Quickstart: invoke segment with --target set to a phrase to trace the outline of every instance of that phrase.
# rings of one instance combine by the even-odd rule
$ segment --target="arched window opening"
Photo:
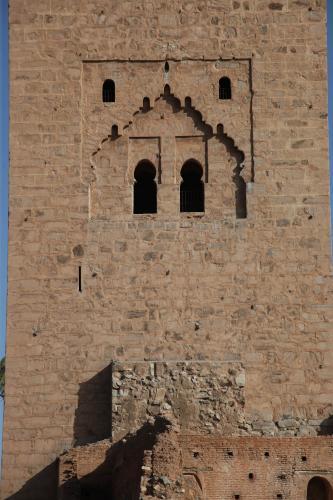
[[[104,81],[102,94],[103,102],[115,102],[115,84],[113,80],[109,79],[108,79]]]
[[[191,108],[192,104],[191,99],[191,97],[187,96],[185,98],[185,109],[187,109]]]
[[[247,218],[247,204],[246,187],[246,183],[243,178],[239,175],[235,177],[236,190],[235,192],[236,214],[236,218],[242,219]]]
[[[143,103],[142,110],[143,112],[147,112],[151,109],[150,106],[150,99],[148,97],[144,97],[143,99]]]
[[[164,67],[165,74],[166,73],[168,73],[170,68],[169,69],[169,64],[166,60]]]
[[[182,181],[180,187],[180,212],[204,212],[204,183],[202,182],[203,170],[201,164],[195,160],[192,159],[185,162],[181,170]]]
[[[118,133],[118,126],[116,125],[112,125],[111,130],[111,135],[112,139],[114,139],[118,138],[119,134]]]
[[[332,489],[329,483],[326,479],[316,476],[311,479],[308,484],[307,491],[307,500],[332,500],[333,498]]]
[[[219,99],[224,100],[230,100],[232,97],[231,84],[231,80],[227,77],[222,77],[219,81]]]
[[[221,137],[222,135],[223,137],[224,131],[224,126],[222,124],[218,124],[217,127],[217,136]]]
[[[233,170],[233,175],[232,179],[236,187],[235,192],[235,196],[236,218],[247,218],[247,186],[245,181],[241,174],[244,167],[243,163],[244,161],[244,153],[236,148],[232,139],[225,134],[223,125],[220,122],[217,126],[217,137],[221,143],[223,143],[228,151],[229,151],[236,161],[237,163],[236,167]]]
[[[150,161],[146,160],[142,160],[137,164],[134,174],[135,179],[134,188],[134,197],[133,210],[134,214],[152,214],[157,212],[157,186],[155,181],[156,173],[156,169]]]
[[[167,83],[164,87],[164,96],[170,96],[171,92],[170,86]]]

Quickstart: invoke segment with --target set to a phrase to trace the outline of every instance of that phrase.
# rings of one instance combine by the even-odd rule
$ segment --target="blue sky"
[[[7,76],[8,72],[8,54],[7,5],[7,0],[0,0],[0,356],[4,356],[5,342],[6,304],[7,260],[7,217],[8,209],[7,205],[8,191],[7,187],[8,183],[8,80]],[[333,0],[327,0],[328,8],[328,43],[329,55],[328,59],[329,63],[329,110],[330,132],[330,148],[333,152]],[[1,444],[2,434],[1,416],[3,408],[2,400],[0,403],[0,442]],[[331,173],[331,194],[333,191],[333,176]],[[330,158],[330,167],[332,173],[332,158]]]
[[[7,265],[7,216],[8,210],[7,203],[8,191],[7,187],[8,181],[8,98],[8,42],[7,19],[7,0],[0,0],[0,357],[4,355],[5,343],[6,301]],[[2,422],[3,403],[1,399],[0,406],[0,422]],[[2,425],[0,425],[0,444],[2,441]]]
[[[329,132],[330,152],[333,152],[333,0],[327,0],[327,14],[328,18],[327,20],[328,42],[328,64],[329,96]],[[330,175],[331,198],[331,215],[332,213],[333,185],[333,163],[332,154],[330,154],[330,169],[331,177]],[[331,226],[333,226],[332,223],[332,215],[331,216]]]

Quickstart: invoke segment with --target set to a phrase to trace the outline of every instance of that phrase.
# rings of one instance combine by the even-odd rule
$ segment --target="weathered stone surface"
[[[328,171],[326,53],[326,1],[317,0],[242,0],[172,1],[10,0],[10,75],[11,83],[8,311],[6,393],[3,452],[2,497],[9,498],[20,490],[21,499],[45,500],[45,491],[52,491],[56,456],[75,445],[111,437],[111,392],[130,405],[130,376],[122,390],[116,380],[111,390],[110,361],[133,364],[145,360],[153,364],[195,361],[239,364],[245,374],[245,388],[237,372],[230,374],[232,402],[237,391],[246,391],[240,433],[258,435],[308,435],[331,432],[333,375],[332,328],[333,323]],[[206,212],[192,214],[178,212],[182,164],[191,157],[203,164]],[[157,215],[133,215],[134,168],[142,158],[154,163],[157,173]],[[147,398],[149,413],[176,412],[167,399],[172,377]],[[221,428],[226,416],[213,405],[225,401],[219,393],[205,414],[211,430]],[[116,102],[102,103],[102,84],[107,77],[115,79]],[[232,100],[219,100],[218,80],[228,75],[232,83]],[[144,367],[142,394],[159,375],[152,373],[150,381]],[[204,400],[211,371],[200,373]],[[239,189],[246,183],[246,211],[239,201]],[[191,393],[193,385],[186,372],[183,394]],[[196,477],[186,479],[195,498]],[[180,396],[177,407],[189,406]],[[132,379],[138,390],[138,372]],[[117,408],[117,415],[125,415],[125,409]],[[179,372],[173,381],[180,387]],[[240,412],[237,404],[230,411]]]

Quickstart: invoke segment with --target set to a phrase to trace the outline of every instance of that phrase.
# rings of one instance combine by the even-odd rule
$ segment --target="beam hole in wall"
[[[268,451],[267,450],[264,454],[265,458],[268,458],[270,455]]]
[[[134,174],[135,181],[134,186],[133,214],[150,214],[157,213],[157,186],[155,181],[156,173],[156,167],[148,160],[142,160],[136,166]]]
[[[236,500],[239,500],[240,499],[240,495],[239,494],[235,494],[234,497]]]
[[[307,458],[304,454],[301,458],[302,462],[306,462],[307,460]]]
[[[182,181],[180,187],[180,212],[204,212],[204,184],[202,180],[203,170],[199,162],[193,159],[190,159],[185,162],[181,170]]]
[[[231,458],[234,456],[233,453],[233,451],[229,450],[227,450],[227,456]]]
[[[283,495],[279,493],[280,494],[277,494],[276,498],[278,499],[282,499],[283,497]]]
[[[229,100],[232,98],[231,81],[228,77],[222,77],[219,81],[219,99],[222,100]]]
[[[248,475],[248,477],[251,481],[252,480],[254,479],[254,475],[251,471]]]
[[[115,102],[115,82],[110,79],[106,79],[103,84],[102,95],[103,102],[109,103],[111,102]]]
[[[309,482],[307,488],[307,500],[333,500],[333,491],[331,486],[329,482],[324,478],[318,476],[314,476]]]

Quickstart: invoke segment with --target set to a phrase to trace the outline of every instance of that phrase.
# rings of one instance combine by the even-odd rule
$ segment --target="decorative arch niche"
[[[185,485],[185,498],[189,500],[204,500],[204,494],[202,481],[199,474],[195,473],[188,472],[183,474]]]
[[[328,480],[322,477],[318,476],[314,476],[309,482],[307,488],[307,500],[333,500],[333,491],[331,486]]]
[[[233,190],[233,200],[227,204],[229,213],[233,206],[237,218],[247,218],[246,184],[242,174],[244,159],[244,154],[235,144],[234,140],[227,135],[222,124],[218,124],[215,131],[212,126],[205,121],[201,112],[196,109],[190,96],[186,96],[183,102],[173,94],[169,85],[165,85],[163,92],[160,96],[153,100],[147,95],[142,98],[142,105],[133,114],[131,121],[124,125],[110,124],[110,134],[102,140],[99,147],[91,156],[91,164],[90,177],[95,185],[91,203],[98,199],[103,200],[110,199],[110,203],[118,198],[121,190],[124,194],[127,201],[126,189],[130,192],[133,188],[134,179],[134,198],[137,199],[136,191],[140,191],[144,180],[134,172],[141,162],[140,158],[144,158],[152,164],[156,174],[151,179],[151,188],[157,189],[156,181],[160,184],[176,182],[184,192],[183,166],[188,161],[197,161],[203,173],[198,180],[198,194],[200,186],[200,212],[206,211],[210,198],[205,199],[205,184],[210,184],[210,192],[212,192],[212,182],[220,184],[219,194],[224,185],[228,185],[228,191]],[[115,188],[115,195],[103,192],[104,188],[96,185],[103,181],[104,172],[107,172],[106,163],[113,169],[114,177],[108,180],[108,189],[113,189],[112,183],[122,179],[122,185]],[[210,174],[210,156],[214,150],[215,164],[220,163],[220,177],[212,181]],[[157,213],[157,200],[156,206],[139,210],[148,210],[141,212],[137,211],[135,202],[130,213]],[[102,207],[104,216],[114,209]],[[191,150],[191,144],[200,149],[200,154]],[[169,150],[165,150],[165,137],[167,137]],[[128,213],[128,202],[122,213]],[[117,214],[121,213],[122,209],[118,203]],[[103,168],[102,176],[98,171]],[[170,154],[170,147],[175,149]],[[174,144],[170,140],[174,136]],[[224,147],[219,149],[219,143]],[[186,209],[181,211],[191,211]]]

